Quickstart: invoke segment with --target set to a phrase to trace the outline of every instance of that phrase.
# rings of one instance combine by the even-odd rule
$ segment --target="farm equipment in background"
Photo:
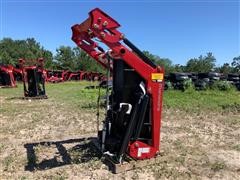
[[[194,86],[195,84],[195,89],[198,90],[205,90],[210,87],[215,83],[213,82],[219,81],[221,77],[220,73],[214,72],[210,72],[208,73],[198,73],[198,76],[197,81],[196,79]]]
[[[102,76],[104,75],[98,72],[92,72],[82,71],[78,71],[76,72],[68,72],[71,74],[68,76],[68,80],[81,80],[94,81],[98,81],[102,80],[104,76]]]
[[[19,65],[22,71],[23,76],[22,80],[23,78],[24,95],[26,99],[32,98],[35,99],[45,99],[47,98],[45,88],[45,80],[47,76],[47,73],[45,69],[44,71],[43,65],[44,61],[43,58],[40,58],[36,60],[36,64],[29,66],[25,66],[25,60],[23,59],[19,59]]]
[[[72,80],[76,80],[74,81],[79,80],[81,79],[81,72],[69,72],[69,75],[67,80],[69,81]]]
[[[234,87],[235,85],[237,89],[240,90],[240,74],[228,74],[227,77],[227,81],[233,85]]]
[[[69,75],[69,71],[67,70],[46,70],[47,72],[47,77],[46,81],[52,83],[57,83],[62,82],[67,80]]]
[[[9,65],[0,65],[0,86],[1,88],[5,87],[3,88],[10,87],[16,87],[16,84],[13,72],[14,68],[13,66]]]
[[[84,79],[90,81],[100,81],[104,79],[104,75],[98,72],[86,72],[84,76]]]
[[[169,81],[170,81],[173,88],[177,90],[182,90],[183,92],[186,88],[186,84],[188,80],[189,81],[190,80],[189,75],[188,73],[170,73],[168,77]]]
[[[65,81],[76,80],[76,81],[80,80],[95,81],[99,81],[103,80],[105,76],[101,73],[97,72],[93,72],[81,71],[81,70],[73,72],[74,71],[64,70],[46,70],[47,74],[47,76],[46,81],[52,83],[64,82]]]
[[[22,70],[18,67],[13,67],[14,80],[15,79],[17,81],[22,81]]]
[[[173,89],[177,90],[181,90],[183,91],[189,88],[190,87],[195,88],[195,90],[202,90],[213,89],[226,90],[231,88],[232,87],[236,87],[236,89],[240,90],[240,75],[236,73],[235,74],[231,73],[227,74],[223,74],[216,72],[198,73],[192,72],[190,73],[186,72],[182,73],[176,72],[178,73],[171,73],[167,75],[166,74],[164,78],[165,80],[165,85],[164,89],[167,90]]]
[[[162,98],[164,87],[164,70],[159,66],[157,66],[148,58],[120,32],[116,29],[121,26],[116,21],[99,9],[97,8],[89,13],[89,18],[81,24],[77,24],[71,27],[73,34],[72,39],[77,45],[108,70],[107,76],[109,81],[110,72],[112,72],[112,90],[110,95],[107,87],[106,112],[106,116],[103,122],[103,129],[98,132],[98,140],[99,148],[106,157],[113,167],[113,171],[117,172],[118,165],[123,166],[125,161],[134,160],[140,160],[153,159],[158,155],[160,146],[160,135],[162,104]],[[110,50],[104,50],[95,40],[106,45]]]

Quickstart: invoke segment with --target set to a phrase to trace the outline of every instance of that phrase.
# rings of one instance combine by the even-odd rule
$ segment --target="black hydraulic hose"
[[[156,68],[156,66],[144,53],[140,50],[130,41],[126,38],[125,39],[124,37],[123,42],[133,50],[143,61],[154,68]]]
[[[100,111],[99,108],[100,110],[100,88],[101,90],[100,86],[100,84],[98,88],[98,93],[97,106],[97,134],[99,131],[99,119],[100,113],[99,115]]]
[[[139,114],[140,112],[139,117],[139,119],[137,125],[136,131],[134,136],[133,139],[136,140],[140,137],[140,135],[144,121],[148,105],[149,100],[149,96],[148,95],[144,95],[142,99],[143,99],[142,102],[141,108]]]
[[[123,138],[122,143],[120,149],[118,153],[119,162],[121,163],[122,159],[122,158],[125,153],[131,137],[133,133],[135,126],[137,122],[138,112],[139,114],[139,109],[141,102],[141,98],[139,102],[135,104],[131,118],[126,129],[125,134]]]
[[[97,46],[98,50],[104,53],[105,52],[103,48],[99,46],[98,47]]]

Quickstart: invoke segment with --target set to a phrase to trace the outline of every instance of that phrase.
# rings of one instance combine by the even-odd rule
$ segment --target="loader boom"
[[[150,60],[118,30],[120,24],[101,10],[97,8],[89,12],[89,18],[82,23],[72,26],[72,40],[82,49],[98,62],[102,64],[106,67],[107,60],[110,59],[112,64],[111,68],[113,76],[113,91],[112,91],[110,107],[105,122],[105,126],[100,134],[101,141],[104,145],[103,152],[109,152],[115,155],[119,161],[126,154],[135,159],[145,159],[154,157],[159,152],[160,140],[161,115],[162,109],[162,98],[164,86],[163,78],[164,76],[164,69],[156,65]],[[96,41],[104,43],[110,50],[104,50]]]

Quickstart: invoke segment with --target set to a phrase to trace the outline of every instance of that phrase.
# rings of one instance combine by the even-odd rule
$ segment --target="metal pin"
[[[105,33],[103,32],[101,32],[100,35],[104,38],[105,37]]]
[[[99,27],[99,25],[95,24],[92,26],[96,29],[100,28]]]
[[[98,22],[101,22],[102,18],[100,16],[98,19]]]
[[[124,39],[125,37],[124,33],[123,35],[122,33],[120,36],[120,39]]]
[[[106,21],[104,21],[103,26],[107,26],[108,24],[108,22]]]

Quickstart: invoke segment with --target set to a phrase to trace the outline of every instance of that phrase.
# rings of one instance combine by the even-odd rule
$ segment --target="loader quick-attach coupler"
[[[142,160],[152,158],[158,154],[160,146],[160,135],[162,104],[162,98],[164,87],[164,69],[156,65],[140,50],[119,31],[120,24],[101,10],[97,8],[89,12],[89,18],[82,23],[72,26],[72,40],[91,57],[104,67],[111,73],[112,81],[112,86],[111,90],[107,90],[108,94],[107,100],[106,115],[103,125],[103,129],[99,133],[99,142],[102,152],[114,158],[118,162],[122,162],[122,158],[129,158]],[[107,46],[109,49],[103,48]]]

